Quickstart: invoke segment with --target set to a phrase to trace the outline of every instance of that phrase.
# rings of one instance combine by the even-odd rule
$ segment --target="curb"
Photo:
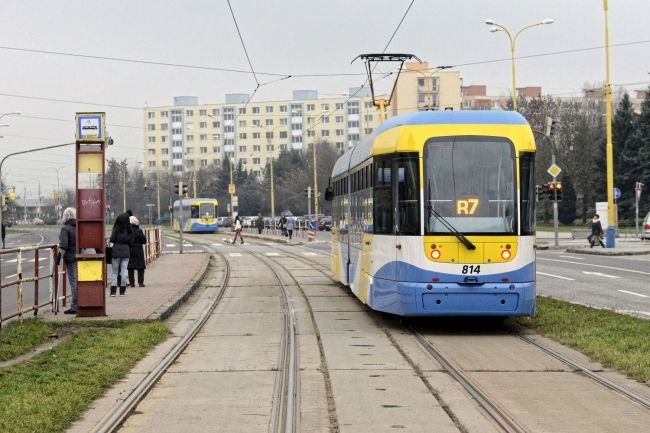
[[[180,292],[175,295],[172,299],[155,310],[152,314],[148,316],[146,320],[150,320],[152,321],[157,320],[162,321],[166,319],[188,299],[198,287],[206,276],[211,260],[211,255],[207,255],[201,267],[187,284],[183,288]]]
[[[565,251],[569,253],[580,254],[592,255],[607,256],[627,256],[648,255],[650,254],[650,250],[632,251],[614,251],[610,252],[600,251],[595,251],[580,249],[576,249],[570,248]]]

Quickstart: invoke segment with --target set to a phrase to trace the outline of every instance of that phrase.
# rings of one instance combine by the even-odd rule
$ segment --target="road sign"
[[[621,195],[621,190],[615,187],[613,191],[614,197],[615,201],[616,200],[620,199]]]
[[[232,183],[228,185],[228,193],[231,194],[235,194],[235,184]]]
[[[233,207],[238,206],[238,196],[232,196],[232,200],[231,202],[233,203],[231,203]]]
[[[561,172],[562,170],[560,167],[553,163],[548,169],[547,172],[548,173],[553,177],[557,177]]]

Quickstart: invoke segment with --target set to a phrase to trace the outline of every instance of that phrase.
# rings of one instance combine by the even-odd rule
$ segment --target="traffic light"
[[[536,197],[538,202],[544,199],[545,187],[545,185],[536,185],[535,187],[536,193]]]
[[[555,134],[557,127],[559,123],[558,121],[554,120],[550,117],[546,117],[545,124],[545,134],[548,138]]]
[[[188,193],[188,185],[181,182],[181,186],[182,186],[181,190],[183,198],[184,197],[186,197]]]
[[[174,185],[174,191],[175,195],[179,195],[180,189],[181,191],[182,181],[178,181],[180,182]]]
[[[306,196],[304,197],[311,198],[312,194],[311,193],[312,189],[310,185],[308,188],[304,189],[305,195]]]
[[[555,184],[555,188],[556,196],[555,196],[557,201],[562,201],[563,191],[563,184],[560,182],[556,182]]]
[[[551,200],[551,201],[555,200],[556,186],[557,185],[553,182],[548,182],[546,185],[546,189],[548,196],[549,200]]]

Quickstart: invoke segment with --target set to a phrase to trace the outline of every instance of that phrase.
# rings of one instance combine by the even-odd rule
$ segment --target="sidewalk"
[[[185,300],[198,285],[207,270],[210,254],[164,254],[148,265],[145,274],[145,287],[127,287],[126,296],[122,297],[110,297],[106,288],[106,316],[95,318],[102,320],[112,319],[117,320],[125,319],[144,320],[165,320]],[[63,314],[63,307],[57,316],[53,312],[39,313],[39,316],[46,320],[61,321],[70,319],[77,316]]]
[[[599,246],[590,247],[586,239],[571,239],[571,233],[558,233],[558,242],[559,246],[555,247],[554,232],[537,232],[536,237],[536,249],[541,250],[563,250],[570,253],[581,254],[612,256],[635,255],[650,255],[650,241],[643,241],[637,238],[631,237],[622,237],[616,238],[615,248],[603,248]]]

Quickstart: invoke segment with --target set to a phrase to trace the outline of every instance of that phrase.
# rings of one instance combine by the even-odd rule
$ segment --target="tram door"
[[[419,170],[419,158],[417,153],[400,154],[393,162],[394,171],[393,182],[394,225],[396,261],[396,280],[401,281],[413,280],[413,264],[422,253],[420,218],[420,193]]]

